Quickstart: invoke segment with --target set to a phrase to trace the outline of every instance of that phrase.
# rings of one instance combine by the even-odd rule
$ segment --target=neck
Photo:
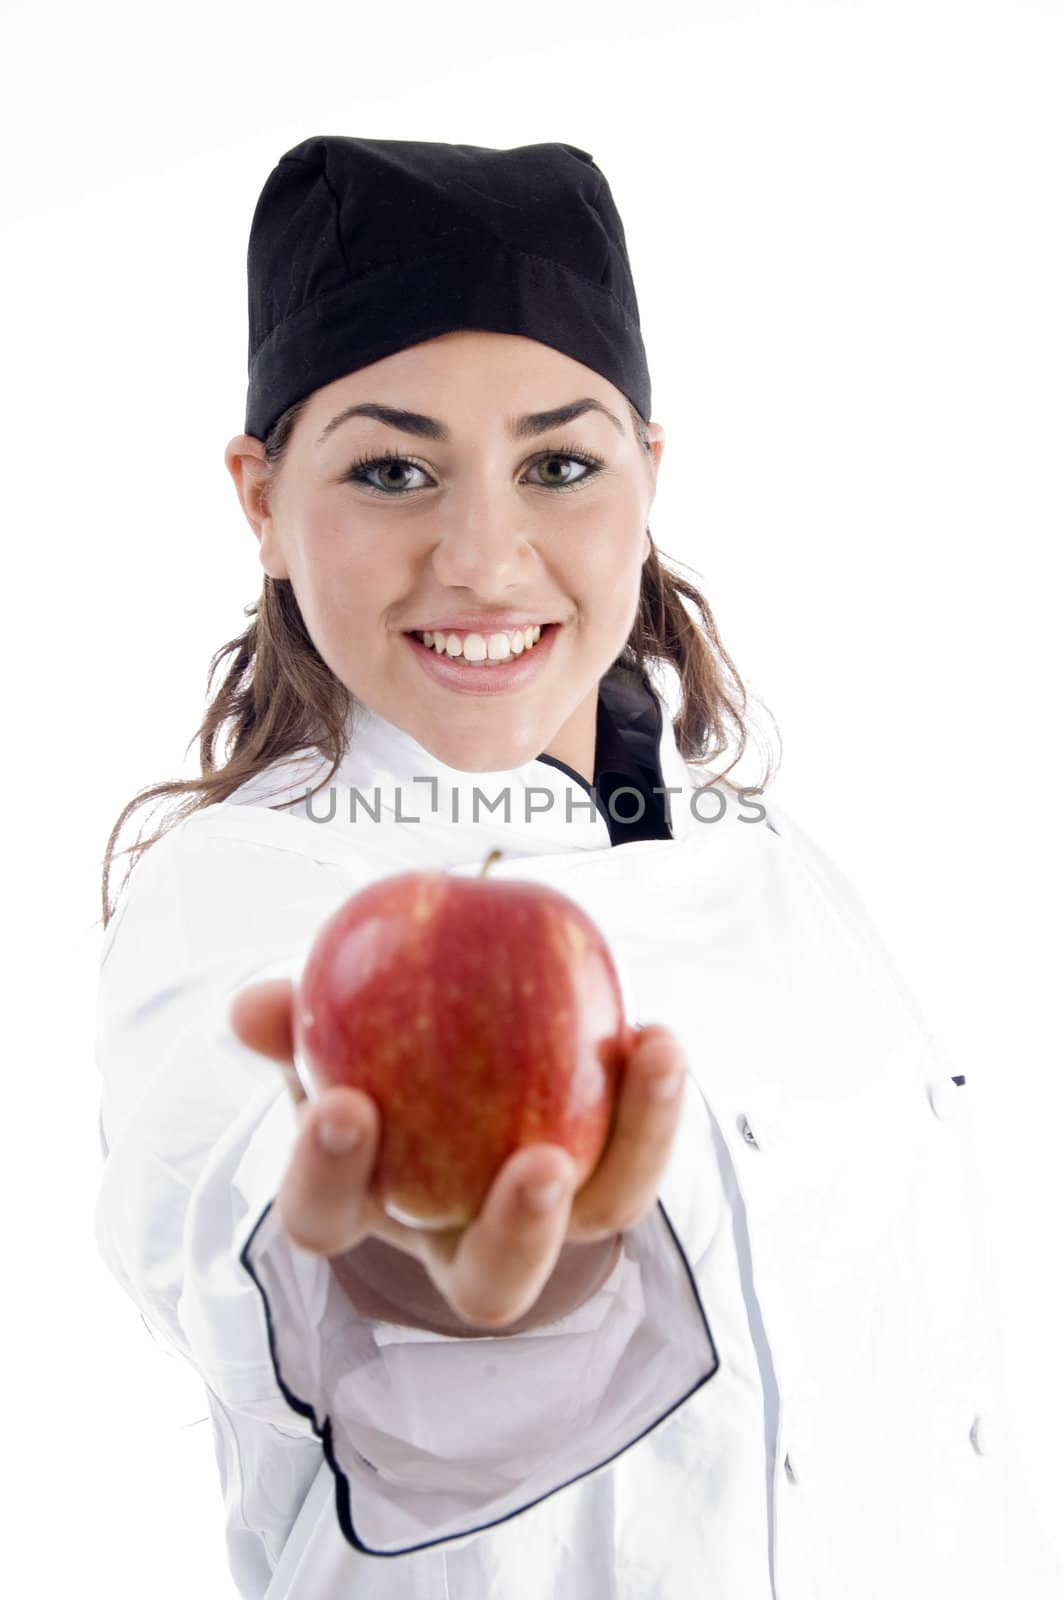
[[[595,753],[599,687],[597,681],[591,692],[566,721],[542,753],[562,762],[590,785],[594,782]]]

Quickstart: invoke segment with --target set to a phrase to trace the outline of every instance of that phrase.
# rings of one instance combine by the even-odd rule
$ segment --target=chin
[[[533,761],[541,752],[543,747],[539,742],[519,742],[504,733],[493,738],[487,737],[482,733],[472,733],[464,739],[451,731],[441,737],[423,737],[418,741],[437,759],[453,769],[473,773],[482,772],[509,771]]]

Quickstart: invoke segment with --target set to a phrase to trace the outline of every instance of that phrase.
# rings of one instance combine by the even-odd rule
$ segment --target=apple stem
[[[486,877],[489,869],[496,861],[502,859],[503,851],[496,849],[491,851],[486,858],[481,870],[480,877]]]

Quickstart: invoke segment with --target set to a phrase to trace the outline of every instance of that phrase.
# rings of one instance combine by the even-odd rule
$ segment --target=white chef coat
[[[576,775],[543,759],[502,774],[449,769],[398,728],[362,708],[352,717],[350,749],[326,790],[306,796],[328,770],[317,755],[292,760],[179,824],[136,865],[103,938],[97,1020],[105,1165],[96,1212],[103,1259],[155,1329],[196,1368],[206,1387],[225,1506],[229,1569],[245,1600],[867,1600],[1064,1600],[1064,1583],[1032,1509],[1003,1404],[1000,1346],[964,1116],[972,1085],[964,1063],[944,1061],[847,880],[772,798],[742,802],[681,758],[661,682],[649,693],[673,837],[616,844]],[[237,1042],[226,1022],[231,996],[257,977],[297,975],[320,924],[352,894],[381,876],[417,867],[476,873],[490,848],[504,851],[492,874],[558,887],[596,919],[619,962],[630,1020],[668,1024],[690,1063],[681,1123],[656,1206],[624,1239],[614,1271],[577,1311],[524,1335],[449,1337],[360,1316],[323,1259],[291,1243],[272,1211],[298,1123],[276,1067]]]

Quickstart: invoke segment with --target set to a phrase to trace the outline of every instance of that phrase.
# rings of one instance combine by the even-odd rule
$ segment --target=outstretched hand
[[[681,1115],[686,1065],[679,1043],[668,1029],[658,1023],[637,1030],[622,1068],[610,1136],[594,1171],[574,1194],[575,1164],[563,1147],[546,1143],[521,1147],[504,1161],[475,1219],[464,1228],[436,1232],[400,1223],[389,1216],[369,1192],[380,1129],[380,1111],[371,1096],[354,1088],[332,1087],[311,1102],[305,1094],[294,1067],[292,1017],[294,990],[290,979],[258,981],[239,992],[231,1004],[230,1022],[240,1041],[279,1064],[302,1125],[275,1203],[280,1224],[299,1247],[329,1257],[340,1256],[373,1236],[419,1260],[438,1291],[463,1321],[491,1329],[506,1327],[534,1304],[552,1273],[564,1244],[597,1242],[636,1225],[654,1205]]]

